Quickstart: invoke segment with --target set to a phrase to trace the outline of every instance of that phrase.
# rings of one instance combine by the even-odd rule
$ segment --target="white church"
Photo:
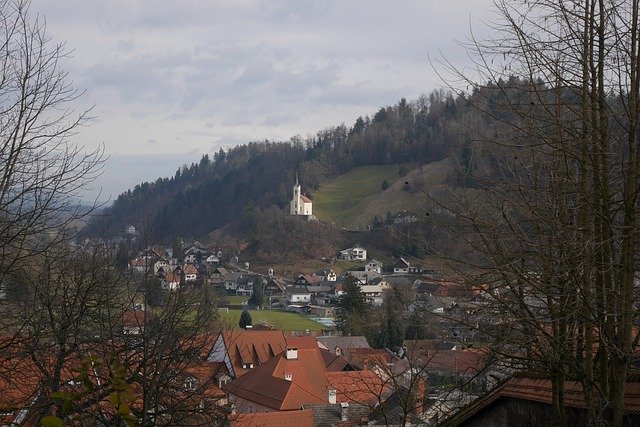
[[[307,197],[301,194],[301,187],[299,184],[298,177],[296,173],[296,181],[293,187],[293,197],[290,203],[290,215],[301,215],[309,217],[313,216],[312,215],[312,201]]]

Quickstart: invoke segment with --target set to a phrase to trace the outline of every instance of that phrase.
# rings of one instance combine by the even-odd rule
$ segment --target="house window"
[[[184,384],[184,388],[187,390],[196,390],[197,386],[197,382],[196,380],[192,378],[189,378],[185,380]]]
[[[230,381],[227,379],[220,379],[218,383],[219,383],[219,387],[222,387],[228,383]]]

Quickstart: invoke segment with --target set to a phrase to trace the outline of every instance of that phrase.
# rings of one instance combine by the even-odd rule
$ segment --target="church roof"
[[[303,202],[308,203],[312,203],[312,200],[305,196],[306,195],[302,195],[300,196]]]

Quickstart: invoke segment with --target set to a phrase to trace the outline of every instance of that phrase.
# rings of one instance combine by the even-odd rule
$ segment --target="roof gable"
[[[249,370],[245,366],[253,365],[255,367],[266,362],[271,358],[284,350],[286,344],[285,337],[282,331],[260,330],[253,331],[249,330],[235,330],[231,331],[223,331],[221,335],[234,372],[236,377],[240,377]]]
[[[327,374],[324,361],[313,337],[301,337],[287,340],[287,347],[297,347],[297,357],[293,359],[288,359],[285,351],[225,386],[226,391],[242,398],[276,410],[291,410],[299,408],[304,404],[321,403],[326,403]]]

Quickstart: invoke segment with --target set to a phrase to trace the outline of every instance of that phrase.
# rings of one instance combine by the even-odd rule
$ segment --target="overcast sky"
[[[394,104],[402,97],[411,100],[442,85],[427,57],[442,53],[457,66],[464,66],[468,61],[464,49],[458,43],[467,39],[471,28],[480,34],[491,9],[491,0],[337,0],[331,1],[279,0],[179,0],[32,0],[31,10],[46,17],[48,35],[75,51],[65,65],[76,88],[87,90],[77,108],[94,104],[95,123],[83,129],[76,139],[90,149],[103,142],[110,158],[97,185],[103,188],[103,198],[112,197],[142,181],[172,175],[181,164],[198,161],[202,154],[254,140],[286,140],[295,135],[304,136],[344,122],[349,127],[359,115],[372,115],[382,106]]]

